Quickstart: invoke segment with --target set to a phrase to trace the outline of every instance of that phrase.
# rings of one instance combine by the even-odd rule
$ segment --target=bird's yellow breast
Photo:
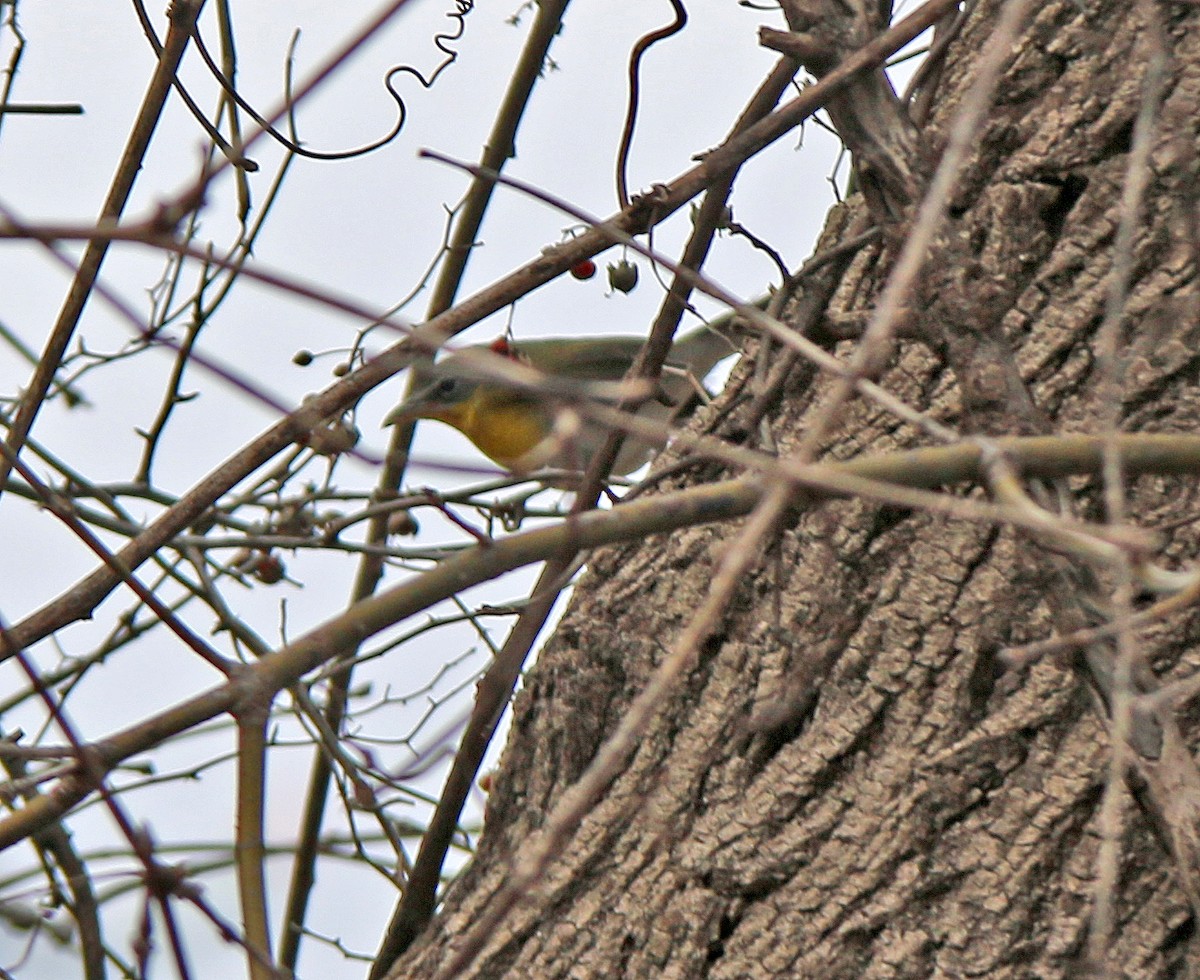
[[[508,469],[520,468],[521,459],[531,453],[551,432],[551,423],[547,414],[534,403],[502,389],[492,390],[482,384],[478,391],[467,401],[451,410],[439,415],[440,420],[455,427],[470,439],[481,451],[495,462]]]

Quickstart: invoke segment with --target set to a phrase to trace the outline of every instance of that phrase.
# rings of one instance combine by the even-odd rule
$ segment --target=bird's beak
[[[382,422],[382,428],[403,423],[410,423],[419,419],[429,417],[427,410],[436,384],[426,382],[420,387],[409,392],[406,398],[389,412]]]
[[[443,421],[448,421],[455,417],[461,409],[461,406],[448,405],[438,392],[439,381],[434,380],[413,391],[383,419],[383,427],[411,423],[420,419],[433,419]]]
[[[434,394],[435,384],[427,382],[409,391],[404,399],[389,412],[382,423],[384,427],[398,424],[411,422],[424,417],[428,417],[428,409]]]
[[[419,416],[414,410],[413,399],[411,398],[406,400],[391,410],[385,417],[381,424],[381,427],[387,427],[416,420]]]

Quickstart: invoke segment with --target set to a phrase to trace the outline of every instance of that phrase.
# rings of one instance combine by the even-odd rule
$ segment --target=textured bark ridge
[[[1016,532],[847,501],[824,505],[783,530],[740,592],[696,669],[660,712],[638,751],[534,893],[508,917],[469,975],[485,977],[1065,977],[1079,975],[1094,898],[1101,802],[1109,757],[1108,720],[1066,660],[1043,659],[1019,674],[997,669],[999,648],[1052,635],[1054,596],[1072,587],[1061,560]],[[1095,336],[1103,314],[1132,130],[1144,83],[1147,44],[1136,4],[1068,1],[1034,7],[923,280],[914,340],[902,341],[880,382],[944,422],[978,430],[1096,431]],[[567,615],[525,682],[476,863],[453,890],[433,930],[402,962],[398,976],[429,975],[498,884],[557,797],[579,774],[705,594],[720,553],[737,529],[718,526],[596,554]],[[1200,11],[1185,4],[1156,5],[1170,57],[1149,188],[1134,245],[1122,409],[1126,431],[1196,431],[1200,409],[1200,331],[1196,285],[1197,127],[1200,123]],[[1188,875],[1140,792],[1126,807],[1109,963],[1113,977],[1198,976],[1195,922],[1183,882]],[[1195,560],[1197,491],[1189,479],[1143,478],[1130,489],[1130,511],[1139,525],[1164,528],[1163,564]],[[924,143],[939,146],[996,20],[997,3],[979,3],[952,48]],[[922,439],[876,407],[857,402],[843,412],[826,452],[837,459],[915,444]],[[1200,617],[1189,613],[1141,632],[1142,648],[1162,683],[1197,671]],[[830,321],[851,320],[872,306],[894,253],[880,245],[858,255],[830,303]],[[783,454],[796,442],[825,384],[787,392],[772,426]],[[1033,411],[1014,422],[1004,349]],[[1195,745],[1197,707],[1185,703],[1175,715],[1189,745]],[[1099,515],[1096,488],[1077,482],[1079,514]]]

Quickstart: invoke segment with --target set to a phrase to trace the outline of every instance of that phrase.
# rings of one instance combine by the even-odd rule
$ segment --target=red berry
[[[587,280],[593,277],[597,270],[595,262],[590,259],[583,259],[571,268],[571,275],[578,280]]]
[[[253,576],[265,584],[275,584],[282,580],[287,571],[284,565],[273,553],[265,552],[257,556],[251,569]]]

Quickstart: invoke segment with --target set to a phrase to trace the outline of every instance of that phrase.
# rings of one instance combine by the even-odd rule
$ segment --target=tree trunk
[[[1114,742],[1099,665],[1112,660],[1107,643],[1008,669],[998,651],[1091,623],[1105,578],[1018,529],[846,499],[807,510],[785,523],[745,580],[695,667],[662,703],[638,748],[533,891],[508,914],[465,975],[483,977],[1025,977],[1197,975],[1195,770],[1191,757],[1200,709],[1186,700],[1135,748],[1116,821],[1103,812]],[[1151,142],[1149,181],[1133,235],[1123,319],[1121,426],[1127,432],[1197,432],[1200,425],[1200,321],[1197,317],[1197,128],[1200,123],[1200,9],[1188,4],[1065,0],[1032,6],[928,258],[900,340],[877,380],[911,405],[963,433],[1097,432],[1113,403],[1105,394],[1097,340],[1112,286],[1136,120],[1154,80],[1149,71],[1157,36],[1168,60]],[[701,602],[737,526],[713,526],[597,553],[518,699],[509,743],[494,785],[478,855],[428,932],[397,966],[396,977],[432,976],[499,886],[562,793],[575,782]],[[1142,477],[1127,487],[1130,521],[1162,531],[1157,563],[1177,568],[1197,552],[1196,488],[1191,478]],[[982,0],[952,42],[920,145],[935,152],[945,144],[1004,5]],[[826,307],[823,327],[842,334],[872,310],[903,242],[895,227],[854,256]],[[858,397],[841,410],[822,450],[835,460],[928,443],[929,436]],[[1200,618],[1190,609],[1137,631],[1141,690],[1195,675]],[[769,421],[781,456],[795,447],[834,381],[797,367]],[[719,434],[738,442],[758,433],[744,405],[706,412]],[[1104,520],[1101,482],[1077,479],[1068,484],[1076,517]],[[825,247],[867,206],[858,197],[832,215]],[[1103,883],[1105,835],[1118,846],[1116,884]],[[1096,919],[1097,900],[1112,901],[1112,927]],[[959,496],[983,499],[982,489],[957,488]],[[730,389],[751,371],[747,356]]]

